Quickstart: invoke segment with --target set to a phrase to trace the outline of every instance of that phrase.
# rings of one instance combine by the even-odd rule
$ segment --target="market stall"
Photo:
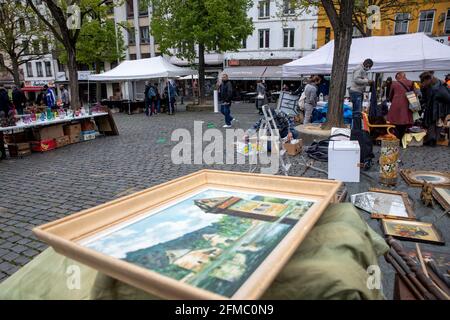
[[[134,103],[138,101],[137,96],[137,84],[140,82],[152,79],[157,79],[160,86],[161,84],[161,79],[177,78],[183,76],[194,75],[198,72],[190,68],[184,68],[173,65],[161,56],[146,59],[134,60],[128,60],[123,62],[115,68],[109,71],[99,74],[90,76],[88,81],[107,82],[127,82],[131,84],[131,91],[128,95],[129,99],[122,103],[127,106],[129,115],[131,114]]]
[[[83,110],[75,111],[69,110],[65,111],[61,109],[57,112],[47,112],[26,114],[22,116],[17,116],[15,124],[7,126],[0,127],[0,147],[1,152],[0,156],[5,157],[6,153],[5,144],[8,146],[8,152],[10,157],[23,157],[29,155],[33,152],[46,152],[72,144],[87,141],[94,140],[98,134],[113,135],[118,135],[118,131],[111,113],[103,107],[97,106],[88,111]]]
[[[377,36],[357,39],[353,39],[349,59],[349,72],[352,71],[366,59],[369,58],[373,60],[374,64],[371,72],[377,73],[405,71],[450,70],[450,46],[444,45],[432,39],[423,33],[412,34],[393,36]],[[284,77],[314,74],[331,74],[334,50],[334,41],[332,41],[314,52],[302,58],[283,65],[283,73]]]

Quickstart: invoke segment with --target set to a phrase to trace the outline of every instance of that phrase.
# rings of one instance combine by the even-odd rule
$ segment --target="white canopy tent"
[[[116,82],[121,81],[133,81],[150,79],[167,78],[178,77],[197,74],[197,71],[190,68],[184,68],[176,66],[172,64],[162,57],[158,56],[152,58],[136,60],[128,60],[123,62],[115,68],[109,71],[99,74],[90,76],[89,81],[112,81]]]
[[[109,71],[99,74],[89,76],[89,81],[100,82],[131,82],[133,100],[137,95],[136,90],[137,82],[152,79],[163,79],[176,78],[191,75],[196,75],[197,71],[190,68],[184,68],[173,65],[161,56],[137,60],[128,60],[123,62],[115,68]]]
[[[370,72],[385,72],[439,70],[450,70],[450,47],[432,39],[423,33],[412,34],[393,36],[378,36],[363,38],[353,39],[349,60],[349,72],[352,71],[366,59],[369,58],[374,61],[374,65]],[[334,41],[331,42],[312,53],[302,58],[283,65],[283,77],[295,76],[315,74],[331,74],[333,60],[334,46]]]

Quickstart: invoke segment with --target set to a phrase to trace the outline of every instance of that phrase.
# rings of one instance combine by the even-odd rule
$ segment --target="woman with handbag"
[[[260,80],[258,80],[257,83],[257,94],[258,94],[256,98],[256,107],[258,110],[260,115],[264,114],[263,113],[262,110],[262,106],[267,103],[266,87],[264,83]]]
[[[392,124],[396,125],[396,134],[397,138],[401,140],[407,129],[413,125],[413,113],[410,109],[410,104],[406,94],[414,90],[413,82],[407,79],[404,72],[400,72],[395,75],[396,80],[391,85],[389,100],[391,101],[391,106],[388,113],[387,117],[387,121]]]

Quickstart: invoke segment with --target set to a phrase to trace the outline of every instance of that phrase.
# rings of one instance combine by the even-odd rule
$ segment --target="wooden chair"
[[[377,137],[376,141],[384,139],[392,139],[396,138],[395,134],[394,134],[393,130],[396,126],[389,123],[377,125],[371,124],[369,121],[369,117],[367,113],[363,112],[362,111],[363,129],[369,132],[370,133],[372,129],[377,128],[385,128],[387,132],[387,134],[382,136]]]

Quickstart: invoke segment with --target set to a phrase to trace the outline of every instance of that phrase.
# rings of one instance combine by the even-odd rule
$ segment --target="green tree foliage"
[[[0,66],[13,76],[16,85],[20,85],[20,79],[19,66],[20,66],[32,60],[40,59],[43,55],[47,54],[46,49],[41,46],[45,40],[46,36],[43,25],[38,20],[33,10],[27,5],[17,1],[2,1],[0,4],[0,50],[4,56],[0,60]],[[39,50],[34,50],[33,44],[39,44]]]
[[[81,107],[81,104],[79,96],[77,54],[77,45],[84,25],[93,20],[103,18],[109,15],[112,7],[121,5],[123,0],[43,0],[39,3],[33,0],[27,0],[27,4],[32,8],[40,20],[53,35],[56,41],[62,44],[67,55],[67,64],[70,81],[71,104],[74,109]]]
[[[177,48],[175,56],[194,62],[197,55],[199,59],[199,86],[201,101],[204,97],[204,58],[205,52],[212,51],[221,52],[237,50],[242,47],[242,43],[253,31],[252,19],[247,16],[247,11],[252,5],[252,0],[149,0],[154,8],[151,24],[151,31],[162,52],[166,54],[172,54],[170,48]]]
[[[82,25],[79,38],[76,45],[77,53],[76,59],[78,63],[85,64],[95,69],[103,62],[109,62],[111,63],[124,58],[124,50],[125,50],[123,37],[120,28],[117,29],[117,36],[114,21],[112,20],[108,19],[104,21],[92,20]],[[61,62],[66,63],[67,59],[67,54],[65,54],[63,46],[60,45],[58,51]],[[98,72],[101,70],[95,70]]]

